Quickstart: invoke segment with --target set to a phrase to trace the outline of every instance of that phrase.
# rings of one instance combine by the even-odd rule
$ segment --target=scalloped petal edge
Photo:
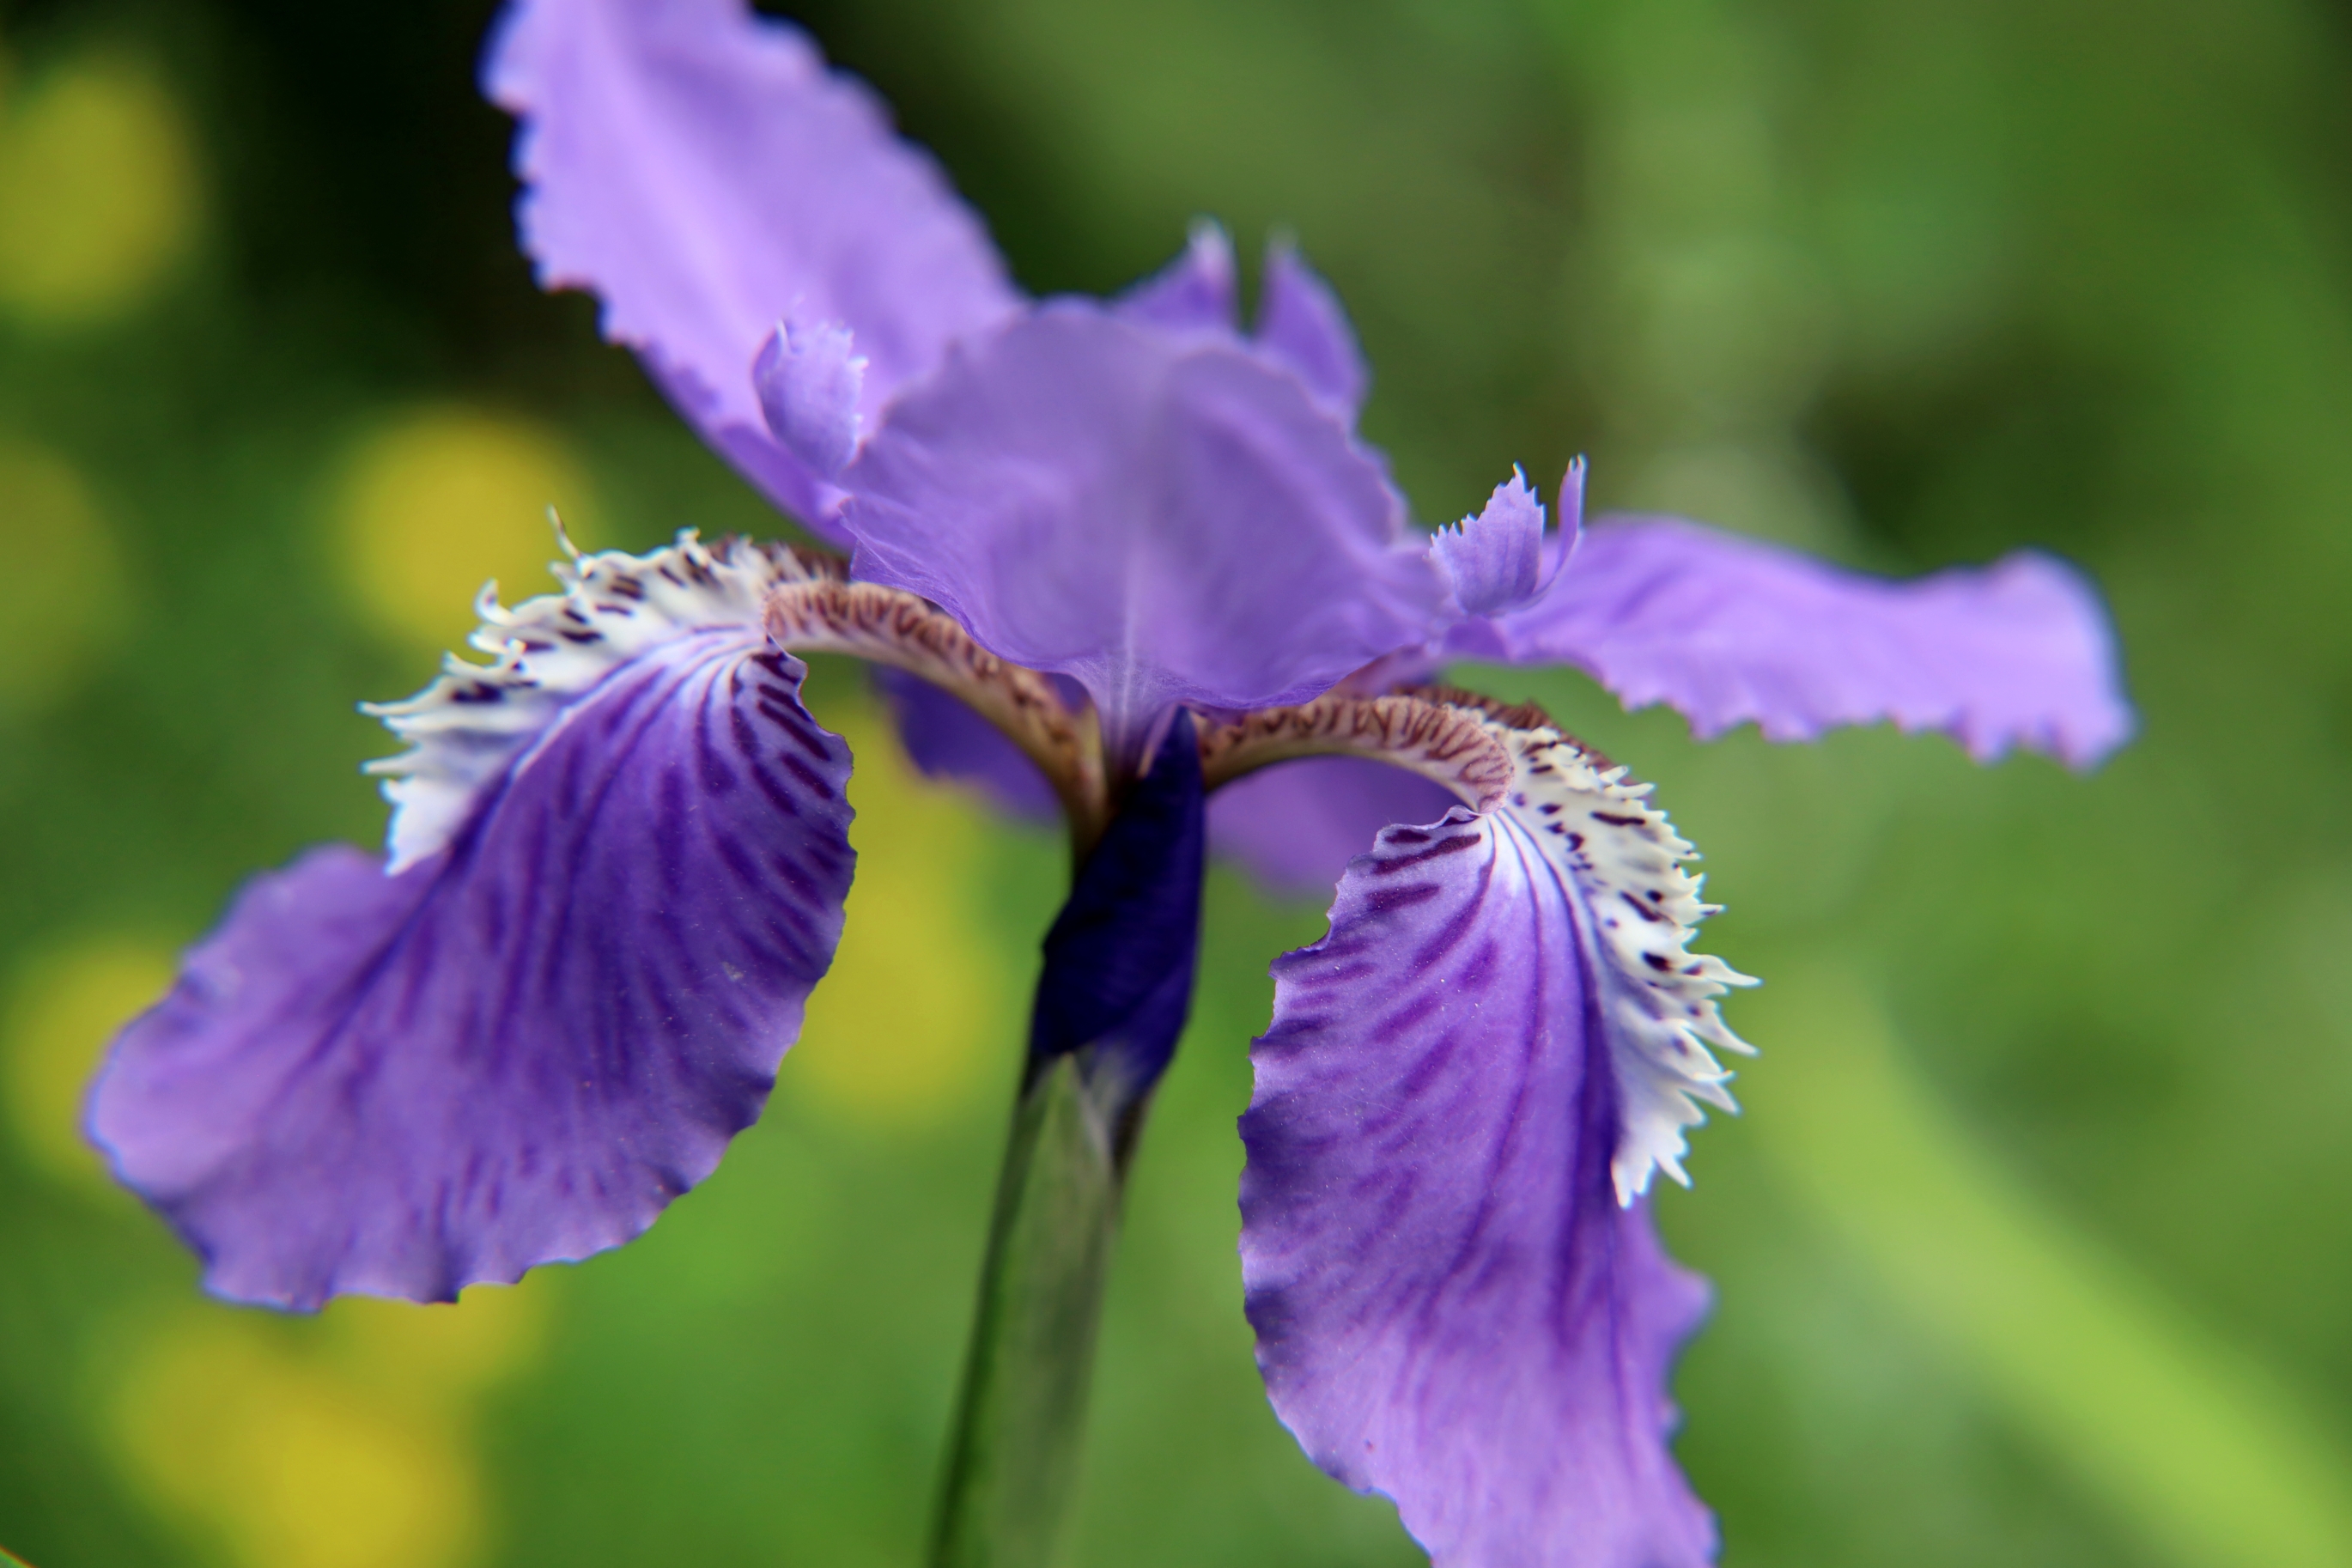
[[[1688,951],[1700,921],[1720,909],[1700,899],[1702,879],[1684,869],[1697,852],[1649,802],[1653,787],[1551,728],[1516,729],[1487,718],[1486,728],[1514,758],[1515,774],[1508,797],[1492,811],[1538,843],[1582,904],[1598,997],[1622,1102],[1622,1123],[1612,1166],[1618,1199],[1627,1206],[1645,1192],[1658,1169],[1686,1186],[1685,1130],[1706,1121],[1702,1103],[1737,1112],[1727,1085],[1731,1078],[1708,1047],[1747,1055],[1755,1052],[1721,1018],[1717,999],[1729,989],[1759,984],[1715,957]]]
[[[396,874],[441,850],[469,817],[481,787],[560,722],[565,710],[616,668],[649,649],[694,632],[721,626],[760,626],[770,589],[833,574],[826,566],[782,545],[727,537],[707,545],[688,529],[670,545],[639,556],[614,551],[582,555],[558,532],[570,559],[551,565],[562,590],[502,607],[494,583],[485,585],[476,605],[481,623],[467,642],[494,661],[481,666],[453,653],[445,657],[442,675],[411,699],[361,706],[411,749],[363,764],[394,809],[387,835],[387,874]]]

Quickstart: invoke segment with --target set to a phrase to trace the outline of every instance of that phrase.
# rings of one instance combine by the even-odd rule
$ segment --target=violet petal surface
[[[870,676],[887,702],[908,758],[925,775],[975,786],[998,807],[1015,816],[1039,822],[1052,822],[1062,809],[1050,784],[1031,759],[985,719],[952,693],[905,671],[877,665]]]
[[[754,355],[781,321],[844,325],[867,364],[858,408],[867,427],[895,390],[931,369],[949,342],[1000,319],[1020,303],[978,218],[957,198],[929,155],[896,136],[886,108],[862,82],[828,69],[816,46],[795,26],[756,16],[743,0],[519,0],[505,13],[484,60],[485,92],[520,121],[514,166],[526,186],[518,219],[542,287],[588,289],[602,300],[604,335],[635,350],[679,411],[778,502],[821,528],[833,499],[817,475],[768,434],[751,376]]]
[[[1457,808],[1432,827],[1390,829],[1342,881],[1327,938],[1277,962],[1275,1021],[1253,1051],[1257,1089],[1241,1126],[1249,1154],[1242,1189],[1244,1298],[1273,1405],[1312,1458],[1348,1485],[1389,1496],[1437,1568],[1694,1568],[1713,1559],[1715,1530],[1666,1448],[1675,1415],[1664,1385],[1675,1352],[1706,1310],[1706,1287],[1663,1255],[1644,1199],[1622,1206],[1612,1169],[1624,1110],[1588,940],[1538,829]]]
[[[1270,891],[1326,899],[1349,865],[1384,827],[1399,823],[1427,822],[1443,816],[1455,797],[1444,785],[1387,763],[1356,757],[1330,756],[1283,763],[1223,786],[1209,800],[1208,819],[1212,851],[1242,862]]]
[[[1268,247],[1255,337],[1259,347],[1296,373],[1315,395],[1352,427],[1369,386],[1370,374],[1345,311],[1333,290],[1288,244],[1276,243]]]
[[[1443,586],[1378,462],[1289,374],[1219,335],[1152,330],[1082,301],[1057,301],[952,355],[940,372],[906,395],[840,480],[852,496],[842,521],[856,539],[855,574],[933,599],[1003,658],[1077,679],[1097,704],[1113,761],[1137,766],[1152,724],[1175,703],[1227,710],[1304,700],[1381,653],[1427,639],[1442,623]]]
[[[399,875],[354,848],[325,847],[247,885],[220,929],[190,952],[174,991],[121,1035],[93,1091],[89,1127],[124,1180],[168,1216],[205,1261],[207,1289],[231,1299],[306,1310],[340,1292],[447,1300],[467,1283],[512,1280],[533,1265],[583,1258],[629,1239],[714,1168],[728,1141],[759,1114],[810,990],[830,963],[851,874],[846,746],[814,725],[798,700],[803,668],[750,627],[719,626],[667,637],[614,667],[478,787],[474,811]]]
[[[1483,816],[1456,805],[1429,827],[1390,827],[1342,879],[1325,940],[1276,962],[1275,1019],[1253,1052],[1256,1089],[1241,1127],[1249,1153],[1242,1187],[1244,1298],[1275,1408],[1316,1461],[1352,1486],[1386,1494],[1440,1568],[1693,1568],[1712,1559],[1715,1530],[1667,1452],[1675,1415],[1664,1387],[1672,1356],[1705,1309],[1706,1287],[1663,1256],[1644,1196],[1656,1169],[1683,1179],[1684,1131],[1703,1119],[1699,1102],[1731,1106],[1712,1047],[1748,1049],[1722,1021],[1717,998],[1748,979],[1687,945],[1709,907],[1684,866],[1695,852],[1626,773],[1549,729],[1515,730],[1489,719],[1486,731],[1514,759],[1509,790]]]
[[[1685,714],[1702,739],[1753,721],[1771,741],[1810,740],[1835,726],[1890,720],[1903,729],[1948,731],[1979,762],[2021,745],[2087,767],[2128,738],[2134,721],[2122,688],[2113,632],[2095,593],[2074,570],[2047,555],[2021,551],[1984,568],[1948,570],[1911,581],[1886,581],[1840,569],[1773,545],[1671,519],[1614,519],[1590,529],[1556,584],[1530,608],[1456,627],[1448,647],[1466,657],[1573,663],[1633,708],[1664,701]]]
[[[1490,616],[1520,607],[1535,598],[1544,581],[1545,512],[1521,472],[1516,469],[1511,479],[1496,487],[1481,512],[1437,531],[1431,539],[1430,550],[1449,580],[1456,603],[1466,616]]]
[[[1184,252],[1159,273],[1138,283],[1112,302],[1112,310],[1127,320],[1172,330],[1234,331],[1237,319],[1235,261],[1229,238],[1220,226],[1204,220],[1192,226]]]

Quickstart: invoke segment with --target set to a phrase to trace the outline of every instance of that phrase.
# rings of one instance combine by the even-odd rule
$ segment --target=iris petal
[[[1184,253],[1159,273],[1136,285],[1115,301],[1112,309],[1128,320],[1177,331],[1233,331],[1235,323],[1236,287],[1234,258],[1228,237],[1218,224],[1204,220],[1193,225]]]
[[[1841,570],[1783,549],[1670,519],[1610,521],[1590,530],[1549,594],[1529,608],[1456,629],[1456,652],[1519,662],[1562,661],[1586,669],[1632,708],[1663,701],[1683,712],[1703,738],[1752,720],[1772,741],[1809,740],[1835,726],[1890,720],[1905,729],[1947,731],[1981,761],[2020,745],[2086,767],[2126,739],[2134,721],[2122,689],[2112,629],[2095,593],[2072,568],[2038,552],[2016,552],[1986,568],[1950,570],[1910,582],[1887,582]]]
[[[484,779],[446,837],[394,876],[355,848],[322,847],[247,886],[220,929],[191,952],[173,993],[120,1037],[94,1090],[89,1125],[122,1178],[168,1216],[205,1261],[207,1288],[231,1299],[304,1309],[347,1291],[445,1300],[470,1282],[511,1280],[539,1263],[579,1258],[629,1239],[714,1168],[729,1139],[757,1116],[837,939],[851,869],[846,746],[814,725],[798,698],[804,668],[750,626],[722,624],[671,635],[614,664]]]
[[[678,410],[778,502],[821,527],[833,499],[817,474],[768,434],[751,374],[755,354],[781,320],[846,327],[867,363],[857,411],[867,426],[896,389],[931,369],[949,342],[1004,315],[1019,302],[977,217],[956,197],[929,157],[896,136],[884,106],[860,81],[828,69],[817,47],[796,26],[756,16],[742,0],[520,0],[507,11],[484,64],[486,92],[521,121],[514,163],[526,186],[518,219],[543,287],[589,289],[602,299],[605,336],[635,349]]]
[[[908,758],[927,776],[973,785],[1008,815],[1034,821],[1050,822],[1060,809],[1053,788],[1030,758],[984,718],[954,695],[918,677],[898,669],[877,667],[872,677],[887,703]]]
[[[969,347],[899,403],[840,481],[853,495],[843,521],[857,541],[855,574],[918,594],[943,606],[1002,658],[1077,679],[1100,710],[1108,750],[1125,764],[1138,764],[1153,723],[1177,702],[1229,710],[1304,700],[1380,654],[1426,639],[1439,624],[1444,590],[1379,463],[1286,373],[1213,334],[1168,332],[1125,321],[1110,310],[1064,300]]]
[[[1518,607],[1535,598],[1541,584],[1546,527],[1544,510],[1517,468],[1511,479],[1497,487],[1480,513],[1436,531],[1429,547],[1449,580],[1456,602],[1466,615],[1486,616]]]
[[[1342,879],[1326,939],[1277,963],[1275,1021],[1254,1050],[1257,1089],[1244,1121],[1243,1254],[1248,1310],[1275,1408],[1313,1458],[1349,1485],[1385,1494],[1440,1568],[1559,1563],[1572,1568],[1685,1568],[1712,1559],[1715,1529],[1667,1452],[1675,1415],[1664,1388],[1674,1352],[1705,1311],[1705,1285],[1664,1257],[1641,1192],[1652,1160],[1673,1161],[1695,1096],[1721,1101],[1721,1075],[1701,1041],[1737,1045],[1714,1015],[1713,994],[1740,978],[1683,948],[1701,907],[1678,862],[1688,850],[1622,775],[1549,731],[1511,731],[1518,774],[1507,801],[1483,816],[1457,807],[1431,826],[1389,828]]]
[[[1287,366],[1335,413],[1352,426],[1369,387],[1370,374],[1344,310],[1331,288],[1308,267],[1291,246],[1277,242],[1268,248],[1255,338],[1260,349]]]
[[[1285,894],[1326,896],[1351,861],[1381,828],[1395,823],[1428,821],[1443,815],[1454,797],[1445,787],[1382,762],[1336,756],[1306,759],[1272,767],[1223,786],[1210,801],[1208,815],[1212,849],[1243,862],[1267,888]]]

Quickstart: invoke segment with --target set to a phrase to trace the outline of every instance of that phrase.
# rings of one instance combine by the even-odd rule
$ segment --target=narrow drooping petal
[[[1032,1023],[1027,1073],[1032,1082],[1060,1057],[1079,1056],[1081,1072],[1123,1124],[1114,1130],[1122,1159],[1134,1130],[1133,1121],[1172,1057],[1187,1016],[1197,963],[1205,837],[1201,761],[1192,718],[1180,710],[1157,751],[1149,772],[1131,788],[1104,836],[1078,868],[1069,898],[1048,931]]]
[[[1443,815],[1454,797],[1443,785],[1383,763],[1347,757],[1316,757],[1268,768],[1221,788],[1209,802],[1210,844],[1214,852],[1241,861],[1269,891],[1327,899],[1342,873],[1382,828],[1393,824],[1431,821]]]
[[[1242,1192],[1245,1300],[1275,1408],[1316,1461],[1351,1486],[1385,1494],[1440,1568],[1693,1568],[1712,1559],[1715,1531],[1666,1449],[1675,1416],[1664,1386],[1674,1352],[1704,1311],[1706,1287],[1663,1256],[1642,1193],[1654,1160],[1673,1165],[1694,1095],[1721,1102],[1720,1074],[1705,1044],[1732,1044],[1712,999],[1736,975],[1684,946],[1702,907],[1677,861],[1687,850],[1633,786],[1549,731],[1515,732],[1517,775],[1507,802],[1485,816],[1457,807],[1431,826],[1391,828],[1347,872],[1326,939],[1277,963],[1275,1021],[1254,1052],[1257,1089],[1242,1126],[1249,1154]]]
[[[1492,616],[1523,605],[1535,597],[1542,582],[1545,513],[1521,472],[1515,468],[1511,479],[1496,487],[1482,512],[1438,531],[1431,539],[1430,551],[1448,577],[1456,603],[1466,616]]]
[[[124,1180],[168,1216],[205,1262],[207,1288],[230,1299],[305,1309],[346,1291],[429,1300],[625,1242],[713,1169],[730,1138],[758,1115],[810,990],[830,963],[851,871],[846,747],[813,723],[798,699],[803,668],[751,625],[672,623],[572,691],[511,663],[460,686],[454,675],[401,714],[428,757],[478,752],[489,766],[457,814],[435,808],[454,784],[447,767],[412,772],[405,870],[345,847],[321,848],[247,887],[220,929],[191,952],[173,992],[121,1036],[94,1090],[89,1125]],[[593,557],[579,577],[612,598],[568,640],[530,657],[573,673],[704,572],[715,604],[729,597],[716,579],[760,575],[760,552],[686,546],[622,572]],[[538,713],[528,735],[463,726],[462,714]],[[512,615],[527,638],[551,620],[526,605]],[[422,724],[436,702],[449,722]]]
[[[1004,315],[1018,300],[982,226],[927,155],[896,137],[884,107],[862,83],[829,70],[815,47],[797,27],[755,16],[744,0],[519,0],[507,13],[485,62],[485,91],[520,120],[515,169],[528,186],[519,212],[523,239],[545,288],[585,288],[603,300],[604,334],[636,350],[679,410],[779,502],[819,524],[830,496],[810,468],[769,436],[751,378],[755,353],[781,320],[845,326],[867,363],[859,411],[868,423],[897,389],[932,368],[949,342]]]
[[[1148,329],[1091,306],[1060,301],[955,355],[940,373],[908,394],[840,481],[853,493],[843,521],[856,540],[856,574],[919,594],[948,609],[990,650],[1019,665],[1074,677],[1097,702],[1112,757],[1131,767],[1152,724],[1176,702],[1227,710],[1303,700],[1382,653],[1426,639],[1440,616],[1444,590],[1380,465],[1288,375],[1234,342]]]
[[[1236,286],[1234,258],[1230,241],[1221,226],[1204,220],[1192,226],[1184,253],[1162,271],[1132,288],[1115,301],[1112,308],[1127,320],[1173,330],[1234,331],[1236,320]]]
[[[1773,741],[1808,740],[1839,725],[1890,721],[1906,730],[1948,731],[1980,761],[2021,745],[2087,767],[2128,737],[2134,720],[2122,690],[2113,632],[2096,594],[2074,570],[2044,554],[2020,552],[1982,569],[1956,569],[1902,583],[1846,572],[1771,545],[1673,520],[1615,520],[1589,530],[1570,565],[1543,600],[1527,610],[1459,630],[1456,646],[1469,656],[1571,663],[1590,672],[1631,708],[1664,701],[1684,713],[1702,738],[1752,721]]]
[[[926,775],[975,786],[1000,808],[1016,816],[1041,821],[1052,820],[1060,808],[1050,784],[1020,748],[960,699],[926,680],[901,670],[876,667],[872,677],[887,702],[908,759]]]
[[[1276,242],[1268,248],[1255,339],[1262,350],[1283,363],[1351,427],[1369,385],[1369,373],[1342,307],[1329,286],[1307,266],[1290,245]]]

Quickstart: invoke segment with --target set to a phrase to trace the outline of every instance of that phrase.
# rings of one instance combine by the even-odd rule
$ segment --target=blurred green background
[[[1596,505],[1677,510],[1900,573],[2042,544],[2086,564],[2113,597],[2145,732],[2090,779],[2029,759],[1977,770],[1947,742],[1857,731],[1809,750],[1692,742],[1671,715],[1627,715],[1575,676],[1475,671],[1631,761],[1710,858],[1714,949],[1769,983],[1731,1016],[1765,1050],[1659,1210],[1677,1252],[1717,1280],[1718,1311],[1679,1373],[1683,1457],[1740,1568],[2337,1566],[2352,1559],[2352,15],[2340,5],[2088,0],[838,0],[797,13],[940,153],[1034,290],[1115,289],[1174,253],[1192,216],[1297,236],[1352,307],[1378,377],[1366,423],[1429,521],[1469,510],[1514,460],[1545,479],[1587,451]],[[389,744],[352,706],[421,685],[483,577],[536,592],[550,500],[590,544],[646,546],[680,526],[776,532],[775,519],[665,411],[579,297],[541,297],[510,244],[505,121],[472,95],[483,3],[0,4],[0,1541],[42,1568],[801,1563],[840,1568],[916,1561],[1057,845],[905,775],[853,669],[818,671],[819,710],[858,747],[861,868],[845,949],[763,1122],[638,1246],[439,1310],[359,1301],[293,1322],[208,1304],[162,1226],[101,1180],[73,1124],[93,1054],[244,876],[320,838],[377,836],[383,810],[354,767]],[[1322,921],[1217,875],[1197,1015],[1141,1155],[1111,1300],[1074,1564],[1409,1564],[1391,1510],[1322,1480],[1270,1416],[1252,1370],[1233,1251],[1246,1042],[1267,1016],[1266,960]]]

